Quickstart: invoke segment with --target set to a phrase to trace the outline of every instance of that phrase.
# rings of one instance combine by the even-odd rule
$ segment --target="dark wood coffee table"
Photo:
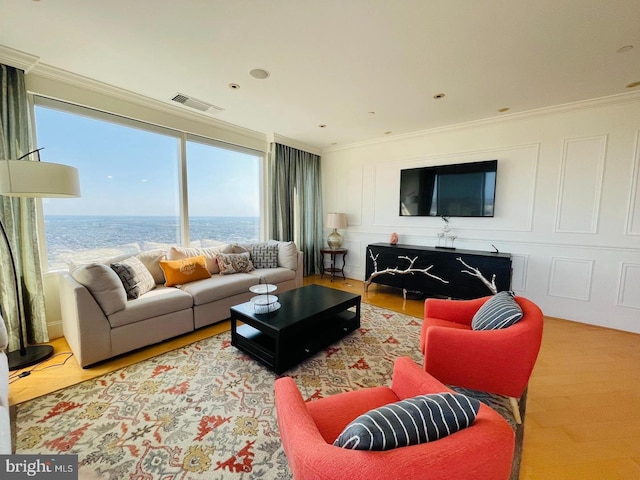
[[[311,285],[277,294],[281,308],[274,312],[263,314],[255,314],[253,303],[248,302],[230,308],[232,345],[260,362],[278,374],[284,372],[360,327],[360,308],[361,296],[317,285]]]

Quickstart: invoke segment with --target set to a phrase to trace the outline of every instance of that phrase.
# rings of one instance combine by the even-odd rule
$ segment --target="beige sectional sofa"
[[[223,245],[201,249],[173,247],[167,251],[157,250],[137,254],[135,259],[121,257],[110,261],[97,262],[76,266],[60,276],[60,297],[64,335],[79,363],[82,367],[216,323],[229,318],[229,307],[248,301],[254,294],[249,291],[250,287],[259,283],[270,283],[278,286],[277,294],[303,285],[303,256],[293,242],[269,242],[244,245]],[[205,266],[211,276],[176,286],[164,286],[171,274],[166,268],[175,267],[174,263],[203,257],[200,271]],[[123,264],[140,265],[141,262],[153,279],[151,290],[143,293],[136,298],[127,298],[132,286],[119,276],[117,266]],[[256,269],[230,274],[229,269],[221,273],[218,258],[225,265],[222,260],[243,255],[250,257]]]

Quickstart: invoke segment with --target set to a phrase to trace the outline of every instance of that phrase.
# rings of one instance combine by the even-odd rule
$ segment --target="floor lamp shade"
[[[331,249],[336,249],[341,248],[343,241],[342,236],[338,233],[337,229],[343,229],[347,227],[347,215],[344,213],[328,213],[326,219],[325,226],[328,228],[332,228],[333,230],[329,235],[327,240],[328,244]]]
[[[24,197],[80,197],[80,188],[78,172],[76,168],[60,164],[25,160],[1,160],[0,165],[0,194],[7,196]]]
[[[35,152],[38,156],[38,161],[19,160],[0,160],[0,195],[16,197],[64,197],[71,198],[80,196],[79,174],[76,168],[64,165],[39,161],[39,151],[35,150],[20,158],[23,158]],[[9,370],[21,369],[40,362],[53,354],[53,348],[49,345],[35,345],[27,346],[23,329],[22,309],[18,307],[18,325],[20,349],[8,353]],[[4,225],[0,220],[0,227],[10,255],[11,264],[16,295],[16,305],[20,306],[21,300],[19,283],[14,254]]]

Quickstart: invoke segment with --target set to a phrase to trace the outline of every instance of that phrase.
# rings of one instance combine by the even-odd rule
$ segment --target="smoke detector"
[[[224,108],[211,104],[182,93],[177,93],[171,100],[191,108],[214,115],[225,110]]]

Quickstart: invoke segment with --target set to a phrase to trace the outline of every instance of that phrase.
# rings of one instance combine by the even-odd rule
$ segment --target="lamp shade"
[[[76,168],[65,165],[38,161],[20,160],[0,160],[0,194],[5,196],[26,197],[80,197],[80,192],[79,176]]]
[[[326,218],[325,227],[330,228],[339,229],[343,229],[347,227],[347,215],[344,213],[329,213]]]

